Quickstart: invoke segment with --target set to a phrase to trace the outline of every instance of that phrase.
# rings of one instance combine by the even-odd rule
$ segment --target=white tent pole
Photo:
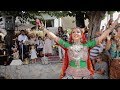
[[[23,59],[23,42],[22,44],[22,61]]]
[[[44,46],[45,44],[45,35],[44,34],[45,34],[43,30],[44,39]],[[45,58],[45,47],[43,50],[44,56]],[[45,29],[46,27],[46,20],[45,22]]]

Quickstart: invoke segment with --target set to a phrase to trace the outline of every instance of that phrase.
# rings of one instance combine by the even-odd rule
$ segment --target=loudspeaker
[[[5,29],[8,30],[14,30],[15,28],[15,21],[13,16],[6,16],[5,19]]]
[[[84,17],[84,13],[78,12],[76,15],[76,26],[82,28],[86,27],[85,26]]]

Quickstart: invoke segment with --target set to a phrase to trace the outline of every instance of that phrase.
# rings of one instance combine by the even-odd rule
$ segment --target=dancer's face
[[[80,29],[78,28],[76,28],[72,30],[72,37],[73,41],[80,41],[81,37],[82,37],[82,33]]]

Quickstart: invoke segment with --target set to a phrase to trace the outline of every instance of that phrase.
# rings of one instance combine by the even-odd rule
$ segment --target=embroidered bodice
[[[68,48],[68,51],[69,61],[73,60],[74,61],[77,63],[78,62],[80,62],[80,60],[86,61],[88,57],[88,48],[86,46],[75,44],[74,44]]]
[[[88,69],[87,68],[88,51],[89,46],[90,47],[94,47],[96,45],[96,41],[89,41],[85,44],[71,44],[61,39],[60,38],[59,44],[63,46],[63,47],[68,49],[69,64],[67,70],[66,69],[66,74],[71,75],[75,77],[79,77],[77,78],[84,76],[90,75],[90,73]]]

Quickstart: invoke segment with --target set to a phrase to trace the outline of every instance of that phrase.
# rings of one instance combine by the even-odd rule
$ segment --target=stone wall
[[[37,64],[22,65],[16,65],[2,66],[1,64],[0,69],[0,76],[3,76],[8,79],[59,79],[60,72],[62,63],[51,63],[47,65],[43,65],[40,63],[35,63]]]

